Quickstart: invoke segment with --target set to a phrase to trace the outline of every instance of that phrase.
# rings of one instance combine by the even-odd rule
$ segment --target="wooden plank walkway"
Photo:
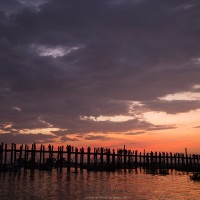
[[[8,144],[1,143],[0,148],[0,171],[10,171],[24,169],[31,169],[50,170],[53,168],[61,169],[66,168],[69,173],[72,168],[77,172],[79,168],[80,170],[84,169],[96,171],[114,171],[118,169],[124,169],[122,170],[137,168],[137,167],[153,170],[160,169],[173,169],[185,171],[200,171],[200,155],[194,154],[188,155],[186,150],[185,154],[183,153],[152,152],[139,152],[136,150],[127,150],[125,147],[121,149],[117,149],[117,151],[101,147],[102,148],[94,148],[92,152],[90,147],[88,147],[85,152],[85,148],[77,149],[72,146],[68,145],[64,148],[64,146],[60,146],[55,150],[53,145],[49,145],[46,149],[44,145],[40,145],[37,149],[35,143],[31,145],[30,149],[28,145],[22,145],[16,148],[16,144],[11,144],[8,149]]]

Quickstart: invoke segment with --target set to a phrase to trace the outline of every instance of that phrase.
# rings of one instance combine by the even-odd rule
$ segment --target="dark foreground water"
[[[121,171],[111,172],[88,172],[85,170],[76,174],[72,172],[68,175],[65,169],[61,172],[53,169],[51,172],[45,171],[40,171],[36,170],[32,171],[28,170],[15,173],[13,172],[0,173],[0,199],[5,200],[31,199],[36,200],[46,200],[50,199],[55,200],[65,200],[96,199],[120,199],[143,200],[200,200],[200,182],[195,182],[190,179],[188,174],[183,172],[171,171],[169,175],[164,176],[147,174],[140,170],[128,172]]]

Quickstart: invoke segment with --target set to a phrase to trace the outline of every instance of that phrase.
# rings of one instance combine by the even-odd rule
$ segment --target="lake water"
[[[170,171],[169,175],[164,176],[158,175],[147,174],[142,170],[132,170],[131,172],[127,171],[105,172],[96,172],[83,170],[83,172],[73,173],[67,173],[65,169],[61,172],[54,169],[51,171],[40,171],[36,170],[32,171],[28,170],[19,172],[5,172],[7,173],[0,172],[0,199],[5,200],[24,200],[28,199],[39,200],[46,200],[50,199],[55,200],[67,200],[106,199],[120,199],[143,200],[200,200],[200,182],[190,181],[189,174],[175,171],[176,170]]]

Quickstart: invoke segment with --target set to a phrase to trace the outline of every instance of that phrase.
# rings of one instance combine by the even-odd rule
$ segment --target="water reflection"
[[[64,171],[57,170],[47,171],[30,170],[18,172],[4,173],[0,173],[0,189],[1,199],[13,200],[14,199],[56,199],[111,199],[146,199],[150,200],[163,199],[163,200],[170,199],[199,199],[200,193],[200,182],[193,182],[187,173],[174,171],[170,171],[168,176],[161,176],[157,174],[146,174],[145,171],[138,169],[124,172],[124,170],[112,172],[89,172],[83,169],[83,172],[75,173],[68,173]]]

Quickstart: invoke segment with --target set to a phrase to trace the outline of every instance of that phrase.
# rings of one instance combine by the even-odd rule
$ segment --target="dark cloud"
[[[192,90],[192,85],[200,85],[200,70],[198,60],[200,56],[200,11],[200,2],[196,0],[187,1],[183,0],[174,1],[168,0],[164,1],[156,0],[119,1],[107,0],[95,1],[91,0],[81,1],[56,0],[46,1],[39,1],[2,0],[0,8],[0,116],[1,129],[5,130],[1,124],[12,123],[12,127],[8,131],[24,129],[45,128],[50,125],[68,130],[64,132],[54,132],[58,136],[64,136],[69,133],[116,132],[130,131],[137,129],[145,130],[152,127],[153,125],[139,118],[125,122],[101,122],[81,120],[80,116],[102,116],[129,115],[130,101],[139,101],[144,102],[145,106],[141,108],[173,114],[181,112],[185,112],[199,108],[199,101],[159,101],[158,98],[168,94]],[[12,107],[21,108],[20,112]]]
[[[88,140],[110,140],[113,139],[109,137],[104,135],[95,135],[97,136],[93,135],[89,135],[87,136],[83,139]]]
[[[78,141],[78,139],[76,138],[71,138],[63,136],[64,137],[62,137],[59,139],[63,142],[70,141]]]
[[[192,110],[195,110],[200,108],[200,101],[190,100],[192,101],[186,100],[175,100],[171,101],[163,100],[154,100],[156,101],[147,102],[143,102],[146,104],[142,107],[145,109],[145,108],[148,109],[155,111],[167,112],[165,113],[169,114],[174,114],[188,112]]]
[[[61,130],[57,131],[51,131],[54,135],[58,136],[62,136],[63,138],[68,134],[66,130],[63,131]]]
[[[9,144],[9,143],[24,144],[30,144],[35,142],[36,143],[53,143],[57,137],[52,135],[37,133],[39,134],[16,134],[7,133],[3,134],[0,134],[0,141],[2,141]]]
[[[125,131],[135,130],[139,129],[143,129],[144,130],[153,127],[157,127],[157,126],[147,122],[138,120],[139,119],[130,120],[122,122],[103,121],[83,120],[77,119],[72,119],[72,121],[69,119],[65,121],[59,118],[58,117],[58,121],[54,121],[53,123],[56,124],[56,127],[60,127],[62,128],[63,126],[68,127],[68,130],[65,132],[68,134],[86,134],[92,132],[97,133],[101,132],[102,133],[114,132],[119,133]]]

